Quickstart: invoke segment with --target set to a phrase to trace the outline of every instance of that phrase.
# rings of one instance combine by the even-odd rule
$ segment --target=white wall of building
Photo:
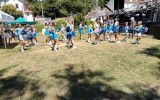
[[[32,12],[24,12],[24,16],[25,20],[29,21],[33,21],[33,17]]]
[[[24,19],[28,21],[33,21],[33,17],[32,12],[25,12],[27,9],[26,5],[24,4],[24,0],[0,0],[0,7],[1,7],[6,4],[12,4],[16,9],[17,10],[21,11],[25,14],[22,15],[24,15]]]
[[[0,0],[0,4],[1,8],[4,4],[12,4],[17,10],[24,11],[22,10],[27,8],[26,7],[23,2],[23,0]]]

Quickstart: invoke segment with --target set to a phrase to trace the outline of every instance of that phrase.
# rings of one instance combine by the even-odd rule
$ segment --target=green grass
[[[76,43],[77,49],[72,50],[65,47],[63,43],[59,43],[59,52],[53,52],[50,47],[46,46],[45,39],[45,35],[39,35],[38,39],[40,44],[36,47],[29,47],[23,54],[19,50],[19,45],[9,46],[7,50],[4,50],[2,45],[0,48],[0,100],[18,100],[16,99],[25,100],[103,100],[107,99],[122,100],[145,100],[160,99],[160,40],[153,39],[152,37],[145,37],[141,39],[141,44],[135,45],[122,42],[120,44],[112,43],[108,43],[107,41],[103,41],[98,45],[94,45],[84,42],[86,40],[78,41],[78,35],[74,38]],[[86,35],[83,37],[86,39]],[[132,38],[131,41],[135,41]],[[122,36],[119,37],[122,39]]]

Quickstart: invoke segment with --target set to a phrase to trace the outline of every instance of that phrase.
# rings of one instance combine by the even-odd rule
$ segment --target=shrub
[[[56,27],[55,25],[56,30],[60,25],[60,23],[61,21],[64,25],[65,27],[67,24],[65,19],[61,19],[56,21]]]
[[[37,23],[36,25],[35,23],[35,28],[36,28],[38,32],[42,32],[43,27],[44,28],[43,24]]]
[[[74,24],[76,27],[79,26],[79,23],[84,21],[84,15],[80,13],[75,16],[74,17]]]

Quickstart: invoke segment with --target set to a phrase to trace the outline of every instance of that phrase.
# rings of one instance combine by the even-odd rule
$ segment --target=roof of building
[[[23,12],[33,12],[30,10],[26,10]]]

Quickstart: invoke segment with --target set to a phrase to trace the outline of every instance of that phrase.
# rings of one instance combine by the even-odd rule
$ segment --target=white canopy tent
[[[3,12],[3,11],[0,10],[0,22],[10,22],[15,20],[16,19],[12,16],[8,14]]]
[[[3,11],[0,10],[0,22],[2,22],[2,27],[1,26],[2,36],[4,33],[3,27],[2,29],[4,22],[11,22],[15,21],[15,18],[12,16],[8,14],[3,12]],[[6,48],[6,42],[4,37],[5,50]]]

